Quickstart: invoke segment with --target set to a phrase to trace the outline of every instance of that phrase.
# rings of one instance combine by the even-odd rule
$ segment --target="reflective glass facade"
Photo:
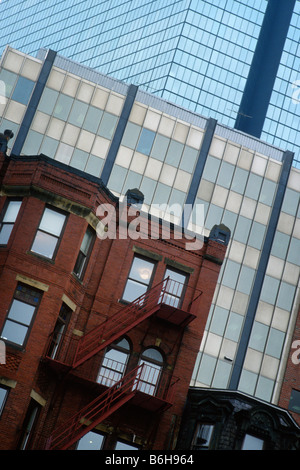
[[[213,121],[140,90],[128,101],[131,87],[60,56],[54,57],[44,83],[40,82],[49,56],[45,52],[37,59],[9,47],[1,59],[0,78],[5,84],[0,102],[0,131],[11,128],[16,135],[9,143],[9,154],[19,145],[21,154],[33,155],[43,153],[57,161],[102,178],[110,161],[112,165],[107,178],[108,188],[121,199],[128,189],[139,188],[145,196],[143,209],[180,224],[182,207],[194,193],[194,208],[201,204],[204,209],[204,235],[208,235],[215,224],[223,223],[231,230],[231,237],[225,261],[222,267],[191,385],[221,388],[230,387],[237,362],[242,364],[237,389],[276,404],[284,370],[282,365],[290,353],[290,339],[299,304],[300,244],[299,200],[300,170],[287,167],[287,152],[218,123],[208,132]],[[244,356],[240,352],[241,339],[247,335],[248,343]],[[157,214],[152,204],[168,204],[162,213]],[[195,231],[202,230],[193,217],[189,227]],[[34,98],[38,88],[41,92],[40,100]],[[258,300],[254,310],[251,306],[256,296]],[[177,212],[168,210],[176,203]],[[253,324],[249,327],[251,308]]]
[[[1,19],[0,43],[1,53],[7,44],[33,55],[41,48],[50,48],[71,59],[128,83],[133,83],[149,92],[206,117],[211,117],[233,128],[239,112],[239,107],[268,4],[267,0],[255,0],[251,2],[244,0],[100,0],[96,2],[89,0],[3,0],[0,4]],[[295,152],[295,165],[299,165],[300,157],[297,136],[299,129],[298,108],[300,103],[292,99],[293,93],[298,94],[292,84],[298,81],[299,1],[296,1],[294,10],[261,136],[265,141],[282,148],[288,148]]]

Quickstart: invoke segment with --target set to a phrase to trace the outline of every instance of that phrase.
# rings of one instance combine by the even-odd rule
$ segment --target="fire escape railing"
[[[81,337],[72,336],[71,338],[66,335],[59,338],[55,338],[55,355],[53,351],[54,338],[50,337],[45,355],[46,357],[70,366],[72,368],[76,368],[80,365],[105,348],[110,344],[156,312],[162,304],[172,305],[175,308],[180,307],[181,302],[180,295],[183,291],[184,286],[180,283],[167,278],[153,287],[134,301],[121,307],[116,313]]]
[[[164,400],[166,404],[171,404],[175,391],[175,387],[178,379],[165,376],[163,381],[161,375],[158,382],[154,384],[152,368],[145,364],[140,364],[113,385],[67,421],[56,429],[47,441],[46,446],[46,450],[66,450],[78,441],[84,435],[111,415],[115,411],[128,401],[132,399],[137,392],[145,392],[144,386],[150,384],[153,388],[150,394]]]

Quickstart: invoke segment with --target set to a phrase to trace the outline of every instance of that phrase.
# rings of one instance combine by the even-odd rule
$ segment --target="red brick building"
[[[215,226],[209,238],[204,238],[197,249],[191,247],[192,241],[172,226],[169,238],[162,235],[162,223],[138,212],[124,223],[123,211],[135,208],[131,204],[121,207],[120,202],[102,185],[101,181],[43,156],[29,157],[6,157],[0,153],[0,327],[2,359],[0,365],[0,415],[1,449],[56,449],[89,448],[93,445],[100,449],[130,448],[167,450],[175,448],[177,435],[194,365],[206,322],[221,265],[225,255],[229,234],[225,226]],[[114,207],[116,218],[108,222],[107,214],[98,208]],[[134,236],[124,236],[128,227],[134,227]],[[112,237],[112,228],[117,229]]]

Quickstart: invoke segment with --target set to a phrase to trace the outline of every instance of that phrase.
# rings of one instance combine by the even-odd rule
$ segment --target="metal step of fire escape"
[[[65,423],[56,429],[47,441],[46,446],[46,450],[66,450],[78,441],[82,437],[132,398],[137,392],[142,375],[144,364],[141,364],[130,372],[120,380],[77,413]]]
[[[114,315],[79,339],[72,367],[76,368],[90,358],[105,348],[114,341],[119,338],[144,320],[158,311],[163,301],[165,293],[167,292],[169,279],[167,278],[149,290],[144,294],[131,303],[123,307]]]

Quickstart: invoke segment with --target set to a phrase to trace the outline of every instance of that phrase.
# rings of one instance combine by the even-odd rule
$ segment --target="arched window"
[[[130,346],[128,341],[124,338],[117,342],[112,344],[106,351],[104,358],[97,377],[97,382],[103,385],[110,387],[120,380],[124,375],[130,353]]]
[[[157,349],[153,348],[148,348],[142,353],[139,363],[144,365],[138,389],[143,392],[150,395],[155,395],[159,382],[163,365],[163,357],[161,353]]]

